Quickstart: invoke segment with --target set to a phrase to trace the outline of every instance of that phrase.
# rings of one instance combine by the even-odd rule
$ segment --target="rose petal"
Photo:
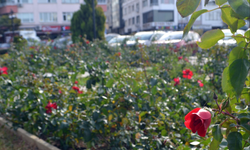
[[[185,117],[185,120],[192,119],[190,118],[193,113],[197,113],[201,108],[196,108],[194,109],[188,113]]]

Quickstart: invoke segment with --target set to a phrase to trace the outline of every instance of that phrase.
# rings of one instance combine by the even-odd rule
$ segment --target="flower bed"
[[[191,109],[199,107],[210,107],[216,105],[213,101],[213,93],[216,92],[220,101],[225,98],[220,85],[222,69],[225,68],[227,52],[220,47],[215,47],[207,52],[197,53],[197,66],[188,62],[189,55],[186,49],[175,52],[170,49],[171,45],[164,47],[145,47],[141,46],[134,50],[127,48],[110,49],[105,42],[97,41],[94,43],[90,42],[85,46],[78,43],[64,49],[55,49],[51,46],[36,46],[30,48],[22,44],[16,49],[11,49],[7,55],[1,56],[0,63],[1,68],[0,85],[0,114],[13,123],[14,129],[22,128],[62,149],[81,149],[85,147],[100,149],[113,149],[117,148],[124,149],[184,149],[192,147],[207,148],[211,138],[211,133],[202,133],[206,138],[201,138],[196,134],[192,134],[184,125],[184,117]],[[206,63],[201,61],[207,57],[212,58]],[[199,146],[191,143],[198,140]],[[87,72],[89,76],[82,77]],[[143,70],[136,70],[137,66]]]

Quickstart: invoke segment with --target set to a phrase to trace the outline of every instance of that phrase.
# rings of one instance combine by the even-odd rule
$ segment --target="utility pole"
[[[95,8],[94,1],[96,0],[92,0],[92,4],[93,18],[93,23],[94,35],[94,39],[96,39],[96,33],[95,20]]]

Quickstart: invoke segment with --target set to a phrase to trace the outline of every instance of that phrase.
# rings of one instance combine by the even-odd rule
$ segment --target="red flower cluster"
[[[173,79],[175,83],[174,86],[181,84],[180,83],[180,79],[179,78],[175,78]]]
[[[121,53],[119,52],[116,54],[119,56],[121,56]]]
[[[8,75],[7,70],[9,69],[7,67],[3,67],[1,68],[0,66],[0,75],[4,74]]]
[[[211,113],[208,111],[204,109],[199,108],[195,108],[185,116],[185,126],[189,129],[194,133],[196,133],[197,132],[199,136],[204,137],[205,137],[207,130],[211,122]]]
[[[196,81],[198,82],[200,87],[203,87],[204,85],[201,80]]]
[[[185,69],[187,70],[183,70],[183,78],[186,78],[191,79],[193,75],[193,72],[189,69]]]
[[[47,109],[46,112],[47,114],[52,113],[52,108],[57,109],[57,104],[56,103],[52,103],[48,102],[47,106],[44,108]]]
[[[84,91],[80,91],[79,87],[75,86],[73,86],[72,89],[73,89],[79,93],[80,94],[84,93],[82,92]]]
[[[180,56],[179,55],[178,60],[180,60],[184,57],[182,56]]]
[[[78,81],[73,82],[76,84],[78,84]]]

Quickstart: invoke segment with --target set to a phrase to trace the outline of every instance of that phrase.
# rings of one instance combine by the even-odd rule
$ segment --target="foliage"
[[[74,13],[74,14],[71,20],[71,26],[72,38],[75,43],[77,39],[80,39],[78,37],[86,35],[86,37],[88,40],[92,40],[94,39],[93,22],[93,15],[92,4],[92,0],[85,0],[85,4],[81,4],[80,8],[81,9]],[[104,39],[105,23],[105,16],[103,11],[101,7],[95,7],[97,6],[97,2],[98,1],[94,0],[95,14],[95,22],[96,34],[96,38],[100,39]]]
[[[227,149],[243,149],[244,147],[249,148],[249,140],[250,127],[249,125],[250,121],[249,117],[250,115],[249,111],[250,101],[250,86],[249,82],[250,78],[249,74],[250,68],[249,52],[250,50],[250,31],[248,31],[243,35],[234,35],[235,32],[240,28],[245,25],[245,20],[250,19],[250,4],[249,0],[215,0],[215,2],[218,7],[212,10],[207,10],[205,9],[194,12],[201,0],[193,1],[194,4],[190,5],[184,5],[190,2],[187,0],[177,0],[177,7],[180,14],[185,17],[192,14],[191,19],[187,25],[184,30],[184,36],[187,34],[194,22],[201,14],[213,11],[217,9],[220,9],[222,13],[221,18],[223,22],[227,24],[233,35],[231,37],[237,41],[237,46],[232,49],[228,58],[228,62],[227,66],[223,67],[224,69],[223,73],[219,72],[219,75],[222,75],[222,79],[220,80],[222,89],[227,95],[227,98],[222,101],[220,105],[218,102],[218,98],[215,95],[214,99],[218,107],[212,109],[218,118],[214,118],[216,123],[213,129],[213,139],[210,145],[210,149],[219,149],[220,145],[224,136],[227,140]],[[198,42],[199,47],[206,49],[210,48],[216,44],[219,40],[225,37],[224,33],[218,29],[216,30],[207,31],[201,38],[201,42]],[[221,131],[224,127],[226,129],[226,133],[222,133]],[[209,1],[210,0],[205,0],[205,6]],[[221,94],[221,89],[217,88]]]
[[[0,105],[1,115],[13,122],[14,129],[21,127],[63,149],[88,147],[98,149],[110,149],[114,148],[125,149],[180,149],[193,147],[192,142],[199,137],[195,134],[190,135],[184,124],[184,116],[195,107],[211,107],[215,105],[212,101],[213,91],[218,92],[209,76],[210,70],[208,68],[221,70],[216,64],[220,64],[220,61],[209,61],[209,67],[203,60],[208,57],[215,59],[217,53],[205,54],[198,54],[197,64],[193,64],[185,58],[192,58],[184,47],[177,52],[173,51],[172,45],[146,47],[139,45],[134,51],[127,47],[112,49],[104,42],[96,41],[88,44],[76,43],[64,49],[55,49],[51,46],[36,46],[28,47],[24,45],[19,50],[13,49],[0,60],[0,66],[8,66],[8,75],[0,75]],[[202,148],[207,148],[209,139],[198,139],[200,145],[194,147]],[[193,73],[191,77],[183,78],[183,70],[189,70]],[[173,79],[179,77],[178,86]],[[225,98],[223,94],[218,97]],[[213,135],[209,131],[208,136]],[[202,81],[203,87],[199,86]]]
[[[17,18],[14,18],[13,21],[13,25],[12,27],[12,22],[8,15],[4,15],[0,16],[0,25],[2,29],[1,31],[0,29],[0,34],[2,34],[7,31],[12,31],[13,29],[14,26],[14,30],[17,30],[21,24],[21,20]]]

